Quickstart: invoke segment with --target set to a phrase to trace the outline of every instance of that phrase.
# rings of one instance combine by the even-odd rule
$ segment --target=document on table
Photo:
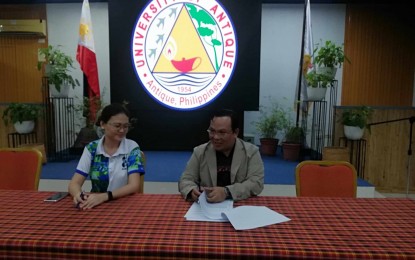
[[[281,214],[274,211],[265,206],[240,206],[228,211],[222,213],[222,215],[226,216],[232,225],[236,230],[244,230],[251,229],[289,221],[290,219]]]
[[[231,223],[236,230],[246,230],[289,221],[290,219],[264,206],[240,206],[233,209],[233,201],[229,200],[219,203],[211,203],[207,202],[205,193],[203,192],[199,198],[199,203],[194,202],[185,215],[186,220],[193,221],[229,222]]]
[[[222,202],[218,203],[211,203],[207,202],[205,192],[201,192],[203,193],[199,197],[199,202],[194,202],[187,212],[185,216],[186,220],[197,221],[201,221],[224,222],[228,222],[227,218],[222,216],[222,212],[229,210],[233,208],[233,200],[226,200]]]

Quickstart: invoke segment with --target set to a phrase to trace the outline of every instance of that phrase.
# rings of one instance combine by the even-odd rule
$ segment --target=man
[[[210,141],[204,144],[195,147],[192,155],[179,181],[179,191],[186,200],[197,201],[202,191],[206,191],[208,202],[221,202],[226,199],[241,200],[259,194],[263,190],[264,168],[262,160],[257,147],[238,138],[239,129],[237,116],[230,110],[222,110],[215,113],[211,119],[208,131]]]

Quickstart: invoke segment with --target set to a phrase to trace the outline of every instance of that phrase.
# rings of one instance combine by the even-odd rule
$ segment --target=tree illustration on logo
[[[198,10],[197,9],[194,4],[186,4],[187,9],[188,8],[190,16],[197,21],[198,25],[197,29],[199,34],[202,38],[202,39],[207,45],[212,46],[214,52],[215,62],[216,71],[220,70],[219,69],[219,66],[217,58],[216,48],[214,47],[218,46],[222,46],[222,42],[216,38],[215,39],[214,30],[210,29],[204,25],[212,25],[216,29],[217,25],[213,18],[209,15],[209,13],[202,9]],[[202,25],[203,22],[203,27]]]

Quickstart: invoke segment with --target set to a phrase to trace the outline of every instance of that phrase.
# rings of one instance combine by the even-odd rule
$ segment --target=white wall
[[[68,94],[73,97],[75,104],[81,104],[83,96],[83,74],[80,68],[79,63],[75,60],[79,34],[79,26],[82,7],[82,3],[69,3],[67,4],[47,4],[47,13],[48,35],[49,44],[54,45],[62,45],[61,49],[66,53],[74,58],[74,69],[72,75],[81,82],[81,87],[77,87]],[[110,75],[109,52],[109,39],[108,16],[108,3],[90,3],[91,15],[96,56],[97,60],[101,95],[104,103],[110,104]],[[84,119],[75,117],[75,124],[77,132],[84,124]]]
[[[268,101],[268,96],[272,97],[289,107],[294,107],[295,95],[299,66],[301,46],[303,14],[304,5],[296,4],[264,4],[262,11],[261,56],[260,85],[260,104],[266,106]],[[78,38],[78,29],[82,5],[81,3],[70,3],[68,4],[47,4],[47,11],[49,43],[54,45],[61,44],[64,51],[75,58]],[[108,14],[108,3],[90,3],[94,39],[97,57],[100,84],[104,102],[109,103],[110,99],[109,84],[110,80]],[[339,44],[344,43],[345,13],[346,6],[342,4],[311,4],[311,18],[314,43],[318,43],[322,39],[329,39]],[[258,112],[245,112],[245,133],[251,133],[256,136],[255,141],[259,144],[259,139],[251,122],[258,116]],[[340,99],[342,72],[339,70],[336,77],[339,81],[338,88],[338,104]],[[76,61],[76,68],[73,75],[82,82],[82,74]],[[82,97],[82,88],[78,88],[73,91],[73,96]],[[293,111],[293,120],[296,115]]]
[[[261,50],[260,91],[260,105],[267,106],[269,99],[269,95],[280,103],[290,108],[294,108],[296,97],[296,88],[298,81],[298,74],[301,50],[302,29],[304,5],[294,4],[264,4],[262,12]],[[311,4],[311,20],[314,44],[320,42],[320,39],[327,40],[329,39],[339,44],[344,43],[345,13],[345,4],[330,5],[316,4]],[[259,145],[259,137],[252,123],[259,115],[259,112],[245,112],[245,133],[251,133],[255,135],[255,142]],[[342,71],[338,70],[336,78],[339,82],[338,87],[338,95],[341,93],[341,85]],[[295,121],[296,114],[293,110],[293,120]],[[337,100],[341,100],[338,96]]]

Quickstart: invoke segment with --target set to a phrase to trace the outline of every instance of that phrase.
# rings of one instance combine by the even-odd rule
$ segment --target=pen
[[[200,184],[198,184],[198,191],[200,192],[198,193],[202,193],[202,192]],[[199,197],[201,195],[199,194],[199,195],[196,199],[195,202],[199,204]]]
[[[80,195],[81,199],[84,200],[84,195],[85,195],[83,190]],[[80,202],[78,202],[76,206],[76,208],[79,208],[80,204]]]

